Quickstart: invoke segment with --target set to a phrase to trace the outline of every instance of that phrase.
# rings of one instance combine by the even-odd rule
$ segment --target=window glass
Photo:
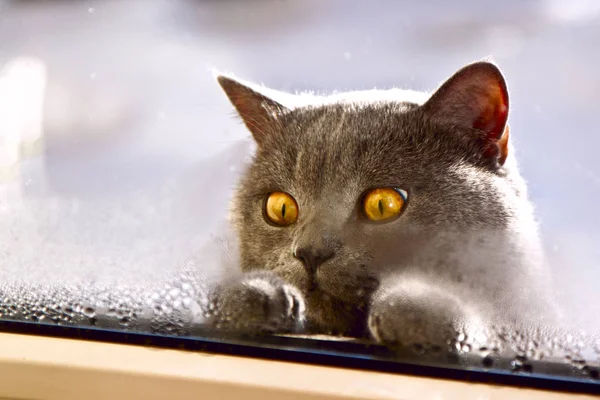
[[[591,1],[382,1],[377,4],[356,1],[119,1],[0,1],[0,174],[0,320],[35,323],[276,345],[287,337],[294,346],[419,363],[440,363],[460,368],[547,374],[597,383],[600,352],[599,325],[600,162],[596,156],[600,58],[596,56],[600,7]],[[339,93],[366,90],[350,96]]]

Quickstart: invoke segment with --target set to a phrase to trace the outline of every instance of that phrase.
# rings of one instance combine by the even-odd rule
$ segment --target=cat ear
[[[508,154],[508,129],[507,122],[509,106],[509,99],[506,83],[501,72],[494,64],[487,62],[476,62],[461,69],[443,84],[423,106],[429,114],[442,121],[458,127],[475,129],[481,133],[477,138],[481,140],[483,154],[485,157],[496,158],[499,164],[503,165]]]
[[[273,133],[279,125],[277,120],[277,116],[288,109],[274,100],[233,78],[223,75],[217,75],[216,79],[237,111],[246,126],[252,134],[258,145],[262,144],[267,136]]]

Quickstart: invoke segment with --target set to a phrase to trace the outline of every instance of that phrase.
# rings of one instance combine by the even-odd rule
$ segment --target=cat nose
[[[329,259],[335,254],[333,250],[325,249],[319,249],[312,247],[303,247],[301,248],[297,248],[294,252],[294,256],[298,259],[303,262],[305,268],[310,275],[314,275],[316,272],[319,266]]]

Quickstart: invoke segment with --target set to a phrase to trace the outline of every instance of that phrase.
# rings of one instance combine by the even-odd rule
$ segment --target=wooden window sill
[[[591,396],[506,387],[357,370],[193,352],[36,336],[0,333],[0,398],[13,399],[59,399],[63,400],[128,399],[245,399],[277,400],[290,399],[428,399],[434,400],[457,399],[489,400],[494,399],[549,399],[594,398]]]

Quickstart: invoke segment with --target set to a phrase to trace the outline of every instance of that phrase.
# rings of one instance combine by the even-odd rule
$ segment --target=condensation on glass
[[[519,162],[540,220],[544,243],[557,287],[556,299],[564,306],[572,324],[546,330],[494,331],[482,341],[460,335],[449,345],[484,367],[493,367],[495,354],[508,353],[506,367],[518,372],[531,372],[533,361],[555,359],[588,378],[597,379],[600,353],[599,297],[600,267],[600,214],[596,208],[600,192],[600,163],[596,155],[600,137],[596,135],[600,60],[596,42],[600,29],[600,6],[584,1],[511,1],[491,4],[472,1],[416,3],[390,0],[376,7],[363,2],[201,1],[112,2],[0,2],[0,37],[7,38],[0,45],[0,319],[172,334],[193,334],[204,318],[206,282],[225,273],[217,267],[232,264],[220,238],[226,219],[231,190],[253,151],[252,144],[212,76],[213,67],[287,91],[311,89],[322,91],[399,87],[430,91],[459,66],[492,54],[508,76],[512,106],[510,124],[518,149]]]

